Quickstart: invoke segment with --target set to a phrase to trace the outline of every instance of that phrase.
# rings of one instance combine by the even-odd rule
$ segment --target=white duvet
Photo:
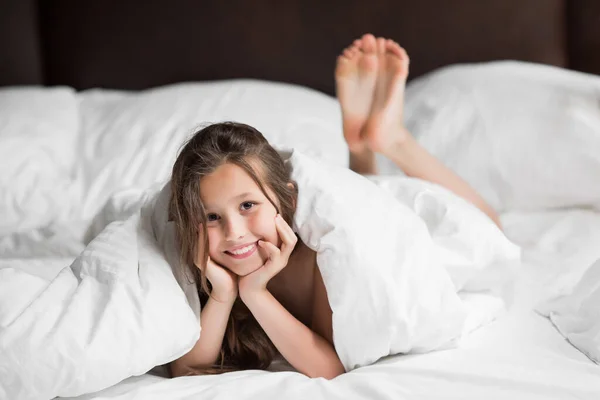
[[[399,177],[367,179],[344,168],[326,165],[295,152],[289,160],[293,168],[292,177],[298,184],[300,194],[294,222],[301,239],[311,248],[317,251],[317,260],[327,291],[332,310],[335,349],[347,370],[367,365],[390,354],[428,351],[445,347],[461,337],[462,333],[493,319],[502,308],[505,285],[510,281],[521,253],[484,214],[470,204],[438,186],[423,181]]]
[[[155,238],[151,226],[152,209],[151,202],[126,220],[112,223],[94,239],[74,262],[70,263],[63,259],[50,265],[31,264],[25,260],[1,259],[0,267],[0,399],[48,399],[57,396],[75,395],[99,390],[117,383],[128,376],[141,375],[156,365],[165,363],[184,354],[185,350],[194,344],[198,336],[198,324]]]
[[[315,249],[332,308],[335,347],[347,370],[367,365],[389,354],[429,351],[447,346],[460,338],[463,332],[490,320],[499,311],[498,302],[488,309],[489,302],[482,300],[486,314],[476,313],[476,321],[469,321],[470,308],[457,293],[470,287],[480,293],[488,289],[490,297],[498,293],[499,285],[489,285],[490,279],[481,279],[487,272],[497,276],[499,266],[507,277],[512,272],[508,264],[518,261],[520,252],[486,217],[472,206],[439,188],[405,179],[380,183],[404,192],[404,196],[395,196],[366,179],[343,168],[317,162],[296,152],[289,159],[300,191],[294,226],[308,246]],[[184,278],[173,275],[172,268],[177,259],[174,250],[172,223],[166,217],[168,186],[159,193],[140,199],[140,207],[124,220],[111,223],[94,239],[70,266],[65,265],[50,282],[37,279],[21,264],[4,260],[0,291],[5,296],[0,316],[0,347],[1,395],[6,398],[35,399],[78,395],[106,388],[130,376],[141,375],[153,367],[170,361],[186,353],[197,340],[201,325],[197,295]],[[18,288],[35,286],[39,290],[23,291]]]
[[[507,313],[493,322],[465,337],[457,348],[420,354],[387,357],[370,366],[356,369],[333,380],[311,379],[289,370],[289,366],[277,363],[268,371],[243,371],[217,376],[200,376],[166,379],[157,375],[158,370],[140,377],[133,377],[101,392],[77,397],[77,400],[110,400],[208,399],[307,399],[378,399],[397,398],[414,400],[437,399],[477,400],[486,399],[562,400],[567,399],[597,400],[600,396],[600,368],[562,337],[550,321],[532,310],[539,300],[555,290],[552,286],[557,277],[579,269],[582,274],[592,260],[600,257],[600,213],[589,210],[555,210],[530,213],[517,212],[504,214],[502,220],[507,236],[523,247],[523,262],[517,274],[514,302]]]

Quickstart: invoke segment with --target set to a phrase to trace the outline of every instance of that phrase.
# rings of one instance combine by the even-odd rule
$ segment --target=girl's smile
[[[232,257],[236,259],[244,259],[249,257],[254,254],[258,247],[257,242],[247,244],[235,247],[229,250],[225,251],[225,253]]]

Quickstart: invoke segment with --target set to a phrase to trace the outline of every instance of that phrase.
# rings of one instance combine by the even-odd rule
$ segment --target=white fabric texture
[[[345,165],[347,154],[340,131],[339,105],[332,98],[304,88],[253,81],[232,81],[176,85],[137,93],[96,90],[75,94],[70,88],[0,89],[0,190],[0,398],[49,398],[58,394],[71,396],[105,387],[185,352],[198,334],[197,320],[192,330],[189,308],[198,316],[193,289],[178,275],[173,279],[164,262],[134,265],[135,242],[140,254],[162,249],[168,263],[176,259],[169,225],[157,206],[150,222],[142,215],[138,195],[150,185],[167,180],[178,145],[201,123],[235,119],[254,125],[279,147],[293,147],[337,165]],[[431,250],[425,255],[392,246],[390,237],[377,241],[364,224],[387,210],[376,206],[368,214],[359,208],[364,204],[387,204],[388,200],[366,198],[367,191],[353,190],[352,195],[304,204],[319,205],[321,224],[313,221],[310,207],[296,226],[309,244],[311,239],[323,265],[337,252],[353,266],[366,257],[385,261],[390,247],[399,261],[439,261],[425,267],[434,281],[422,283],[420,270],[400,269],[411,284],[402,292],[393,291],[391,268],[380,267],[384,289],[358,306],[358,295],[369,296],[367,271],[361,269],[346,281],[348,289],[338,289],[323,273],[328,291],[345,290],[346,296],[335,296],[334,327],[346,368],[358,366],[401,348],[416,352],[435,347],[493,319],[499,311],[512,268],[501,260],[518,256],[480,212],[432,185],[401,177],[372,178],[373,182],[405,205],[384,217],[383,232],[391,232],[393,217],[409,215],[403,234],[419,248]],[[421,143],[471,184],[498,210],[533,210],[598,205],[600,196],[598,77],[550,67],[514,62],[449,67],[408,83],[405,122]],[[313,388],[302,397],[326,393],[346,398],[361,390],[376,397],[398,392],[420,399],[459,393],[477,398],[488,395],[491,381],[516,398],[599,398],[598,369],[558,335],[533,318],[528,307],[520,316],[484,329],[487,340],[467,347],[378,363],[329,383],[289,374],[262,375],[254,371],[224,376],[177,380],[141,389],[144,399],[157,389],[158,398],[196,393],[209,398],[226,394],[230,379],[242,377],[248,395],[289,393],[299,386]],[[559,295],[544,311],[568,340],[598,362],[597,265],[582,271],[597,255],[597,241],[591,244],[588,210],[572,210],[582,216],[552,223],[527,214],[511,235],[536,248],[525,261],[538,267],[527,279],[520,293],[527,297],[532,287]],[[385,310],[429,308],[441,314],[457,312],[461,320],[425,336],[437,321],[407,313],[405,321],[386,320],[382,312],[343,320],[342,312],[378,306],[386,295],[410,300],[408,304],[391,303]],[[111,220],[123,220],[102,233],[71,268],[67,267],[84,245],[57,223],[72,217],[94,219],[87,238],[95,237]],[[349,248],[334,245],[344,227],[362,226],[361,243]],[[338,229],[329,222],[341,214],[332,204],[362,217],[360,221],[346,217]],[[174,336],[165,335],[151,343],[147,332],[157,331],[178,328]],[[352,259],[347,255],[367,244],[378,247],[382,253],[363,252]],[[581,274],[548,274],[548,267],[579,270]],[[167,311],[145,305],[153,301],[175,305]],[[321,170],[317,179],[303,186],[317,188],[327,177]],[[144,242],[149,222],[158,244]],[[114,273],[114,259],[128,266],[121,275]],[[125,333],[116,341],[107,331],[121,328]],[[342,187],[345,179],[331,179],[330,187]],[[375,334],[373,341],[358,341],[362,334]],[[331,269],[349,270],[339,260]],[[449,303],[434,303],[435,296],[449,299]],[[80,345],[89,339],[92,352]],[[188,329],[174,315],[178,310]],[[387,329],[374,330],[379,320]],[[175,282],[184,288],[186,303]],[[132,295],[119,298],[127,287]],[[357,190],[368,184],[352,182]],[[150,349],[142,355],[132,351]],[[412,292],[423,284],[423,292]],[[558,385],[550,390],[547,381]]]
[[[347,371],[370,364],[382,357],[396,353],[424,352],[445,347],[461,337],[463,333],[493,319],[489,312],[498,312],[498,302],[489,301],[488,314],[476,305],[489,299],[473,297],[463,300],[457,293],[462,290],[496,294],[498,299],[514,271],[511,267],[520,261],[520,252],[482,212],[442,189],[416,180],[378,179],[382,189],[367,179],[346,169],[316,161],[295,151],[289,160],[292,170],[292,179],[298,183],[299,194],[294,226],[305,244],[317,252],[317,261],[325,284],[333,314],[333,335],[336,351]],[[469,319],[471,310],[478,320]]]
[[[168,181],[177,152],[184,141],[199,128],[209,123],[230,120],[247,123],[260,130],[271,143],[282,148],[296,149],[338,165],[347,165],[348,151],[340,131],[341,114],[337,101],[332,97],[312,89],[290,84],[253,80],[227,80],[223,81],[177,84],[136,92],[94,89],[78,93],[67,87],[47,88],[37,87],[0,89],[0,158],[2,162],[0,173],[0,236],[22,233],[39,228],[43,229],[61,224],[92,220],[114,193],[121,190],[144,190],[156,183]]]
[[[538,306],[538,311],[549,318],[562,335],[572,344],[596,363],[600,364],[600,259],[590,266],[570,292],[548,300]]]
[[[0,204],[0,236],[46,226],[67,216],[70,204],[77,204],[78,192],[73,183],[74,177],[75,144],[78,136],[78,106],[74,90],[66,87],[47,88],[31,87],[14,87],[0,89]]]
[[[262,132],[272,145],[282,148],[297,149],[339,165],[347,165],[348,151],[340,131],[341,116],[339,106],[335,99],[315,90],[290,84],[251,80],[229,80],[212,82],[176,84],[138,92],[130,92],[95,89],[79,94],[82,125],[82,133],[77,163],[85,193],[83,200],[83,219],[90,219],[96,215],[110,195],[120,189],[139,188],[143,190],[157,182],[163,183],[168,181],[179,147],[199,128],[213,122],[232,121],[247,123]]]
[[[128,377],[143,374],[155,366],[166,363],[183,355],[198,340],[199,324],[173,274],[160,242],[168,226],[162,224],[164,213],[154,214],[154,201],[161,198],[148,197],[140,199],[143,206],[125,220],[111,223],[94,239],[71,265],[63,259],[55,260],[49,265],[17,259],[0,259],[0,399],[48,399],[57,396],[72,396],[104,389]]]
[[[421,144],[467,181],[497,210],[532,210],[584,206],[600,207],[600,77],[553,67],[521,62],[507,61],[446,67],[411,81],[406,90],[405,122],[407,126]],[[383,169],[395,171],[388,163],[382,162]]]
[[[304,242],[316,251],[332,308],[336,350],[348,370],[370,364],[389,354],[428,351],[446,346],[460,338],[464,332],[492,319],[497,309],[484,310],[484,319],[468,323],[470,308],[456,292],[467,287],[486,269],[494,270],[492,260],[506,264],[519,260],[519,252],[483,214],[468,204],[448,199],[448,193],[429,185],[404,179],[396,185],[386,182],[388,189],[402,187],[409,205],[403,204],[389,192],[347,169],[316,161],[295,151],[289,161],[300,192],[294,224]],[[0,295],[0,371],[3,377],[0,394],[10,398],[28,399],[78,395],[103,389],[131,376],[143,374],[154,366],[166,363],[186,353],[198,339],[200,307],[195,287],[173,265],[178,262],[173,223],[167,221],[169,188],[167,184],[159,193],[150,189],[138,202],[124,201],[113,222],[95,237],[70,267],[55,265],[53,275],[41,279],[22,262],[2,260]],[[480,229],[477,240],[461,229],[460,219],[469,219]],[[492,295],[494,287],[476,284],[478,292],[488,289]],[[474,251],[472,246],[481,246],[486,251]]]
[[[564,274],[587,266],[600,257],[600,212],[573,209],[542,212],[514,212],[502,215],[502,223],[508,237],[523,248],[523,262],[518,271],[513,305],[501,318],[464,337],[459,347],[424,354],[390,356],[373,364],[342,375],[333,380],[309,379],[283,363],[273,367],[278,373],[252,370],[220,375],[208,375],[171,379],[151,374],[130,378],[101,392],[82,396],[75,400],[149,400],[201,398],[205,400],[232,398],[237,400],[264,399],[376,399],[391,398],[417,400],[447,399],[474,400],[504,400],[508,399],[539,400],[560,400],[571,399],[596,400],[600,398],[600,368],[564,339],[548,319],[533,311],[540,299],[546,296],[549,287]]]

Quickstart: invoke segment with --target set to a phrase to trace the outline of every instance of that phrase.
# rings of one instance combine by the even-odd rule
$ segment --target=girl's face
[[[227,268],[238,276],[245,276],[259,269],[267,260],[267,253],[257,245],[258,240],[268,241],[280,248],[281,242],[275,224],[276,209],[262,192],[259,187],[245,170],[231,162],[222,165],[209,175],[202,178],[200,182],[201,199],[206,211],[206,224],[209,246],[209,255],[213,261]],[[273,193],[265,187],[271,199],[276,201]]]

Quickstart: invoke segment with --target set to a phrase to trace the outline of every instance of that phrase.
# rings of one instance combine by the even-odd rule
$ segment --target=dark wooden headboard
[[[407,49],[411,57],[411,78],[441,66],[457,63],[512,59],[551,64],[587,72],[600,73],[600,0],[345,0],[203,0],[107,0],[99,1],[65,0],[0,0],[0,85],[66,85],[81,89],[96,87],[124,89],[140,89],[177,82],[237,78],[255,78],[303,84],[333,95],[333,70],[335,59],[341,49],[365,32],[393,38]]]

